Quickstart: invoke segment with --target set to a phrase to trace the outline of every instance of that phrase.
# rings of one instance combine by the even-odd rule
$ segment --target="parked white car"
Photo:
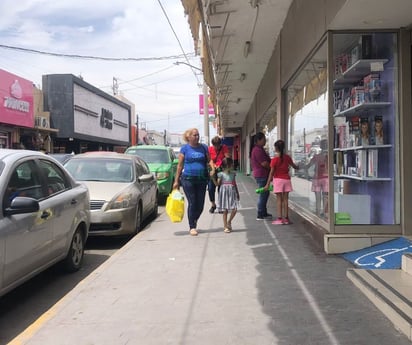
[[[60,163],[42,153],[33,151],[0,149],[0,190],[1,196],[0,233],[0,296],[37,274],[61,260],[68,271],[75,271],[80,268],[83,260],[85,243],[87,239],[90,222],[89,193],[86,186],[75,181],[67,172]]]
[[[90,203],[91,217],[90,236],[106,236],[133,235],[140,231],[143,220],[149,217],[156,218],[158,211],[158,190],[156,178],[147,165],[140,157],[112,152],[98,151],[100,152],[90,152],[76,155],[65,163],[65,167],[75,179],[86,184],[90,192]]]

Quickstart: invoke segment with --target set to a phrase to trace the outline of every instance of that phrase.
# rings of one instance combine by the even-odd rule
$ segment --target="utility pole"
[[[139,115],[137,112],[136,117],[136,145],[139,145]]]
[[[203,106],[204,112],[203,110],[204,120],[204,143],[209,146],[209,120],[208,101],[209,97],[208,92],[208,88],[204,76],[203,79]],[[174,64],[178,65],[183,64],[200,71],[203,73],[202,69],[185,62],[175,62]]]
[[[113,91],[113,95],[117,95],[118,93],[118,83],[117,78],[113,77],[113,85],[112,87]]]

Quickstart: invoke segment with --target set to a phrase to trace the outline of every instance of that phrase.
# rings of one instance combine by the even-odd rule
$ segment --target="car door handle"
[[[42,219],[46,219],[50,216],[50,212],[46,211],[43,211],[42,215],[41,213],[41,217]]]
[[[71,202],[72,206],[73,205],[77,204],[77,200],[76,199],[72,199]]]

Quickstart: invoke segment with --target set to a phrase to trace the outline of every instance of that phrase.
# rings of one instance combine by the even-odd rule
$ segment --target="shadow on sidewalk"
[[[259,302],[263,311],[270,319],[267,325],[275,337],[278,345],[303,344],[329,345],[334,344],[409,344],[407,338],[402,336],[393,326],[346,277],[346,271],[351,265],[339,256],[326,254],[305,228],[305,220],[295,213],[290,211],[291,225],[273,225],[268,221],[255,223],[255,210],[243,210],[247,231],[247,241],[258,263],[255,268],[260,272],[256,282]],[[252,178],[243,178],[242,181],[254,197],[252,192],[256,187]],[[275,196],[271,194],[268,204],[268,212],[275,214]]]

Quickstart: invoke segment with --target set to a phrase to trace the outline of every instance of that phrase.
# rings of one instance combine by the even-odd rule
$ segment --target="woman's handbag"
[[[173,223],[180,222],[183,220],[184,212],[184,196],[178,191],[180,190],[174,189],[169,195],[166,202],[166,212],[170,219]]]

